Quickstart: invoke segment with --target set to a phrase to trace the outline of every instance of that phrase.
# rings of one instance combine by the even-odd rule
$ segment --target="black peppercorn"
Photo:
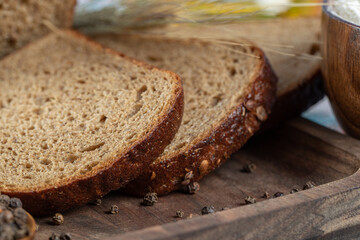
[[[102,200],[100,199],[96,199],[93,203],[93,204],[98,206],[102,204]]]
[[[68,233],[62,233],[60,236],[60,240],[71,240],[72,239],[70,234]]]
[[[274,194],[273,197],[276,198],[283,196],[284,196],[284,193],[280,192],[278,192]]]
[[[186,187],[186,193],[193,194],[194,194],[200,190],[200,184],[197,182],[193,182],[189,184]]]
[[[16,231],[14,237],[15,235],[15,239],[20,239],[28,235],[29,233],[27,228],[25,227],[26,228],[21,228]]]
[[[110,213],[113,214],[119,213],[119,209],[117,205],[112,205],[110,209]]]
[[[29,234],[29,230],[27,224],[28,216],[24,209],[22,209],[22,204],[19,198],[11,198],[6,195],[0,195],[0,239],[20,239],[25,237]]]
[[[2,224],[0,225],[1,227],[1,235],[0,235],[2,239],[14,239],[15,234],[16,230],[15,228],[10,225],[6,224]]]
[[[222,211],[229,210],[231,208],[227,207],[225,207],[220,210]]]
[[[176,217],[181,218],[183,218],[184,214],[184,212],[179,210],[180,211],[176,211]]]
[[[254,197],[248,196],[244,199],[244,200],[246,204],[252,204],[256,203],[256,199]]]
[[[257,167],[256,166],[254,163],[249,163],[245,165],[244,164],[242,171],[242,172],[251,173],[255,171]]]
[[[203,207],[201,211],[202,215],[211,214],[216,212],[215,208],[212,206],[207,206]]]
[[[60,240],[60,237],[54,233],[52,233],[52,234],[49,238],[49,240]]]
[[[16,198],[11,198],[9,203],[9,207],[13,208],[13,209],[17,208],[21,208],[22,207],[22,203],[20,199]]]
[[[64,223],[64,218],[62,214],[60,213],[56,213],[52,218],[53,223],[57,225],[60,225]]]
[[[295,188],[291,190],[290,193],[291,194],[298,192],[300,191],[296,188]]]
[[[15,221],[18,226],[22,226],[26,225],[28,218],[26,211],[22,208],[16,208],[14,211],[14,217]]]
[[[0,195],[0,205],[5,206],[5,207],[9,206],[10,201],[10,197],[6,195]]]
[[[2,212],[2,218],[4,223],[12,223],[14,220],[14,216],[12,212],[8,210],[6,210]]]
[[[157,204],[158,199],[157,194],[153,192],[149,193],[148,193],[145,195],[141,204],[145,206],[153,206],[156,202]]]
[[[314,182],[310,181],[309,181],[304,185],[303,190],[305,190],[310,189],[316,186]]]
[[[267,192],[265,192],[262,197],[263,198],[268,199],[270,196],[271,195]]]

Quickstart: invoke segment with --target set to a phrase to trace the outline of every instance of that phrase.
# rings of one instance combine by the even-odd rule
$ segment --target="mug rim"
[[[330,5],[323,5],[322,9],[324,13],[325,13],[331,17],[344,23],[352,26],[358,28],[360,28],[360,23],[359,25],[351,22],[345,19],[329,10]],[[323,3],[328,3],[334,1],[332,0],[323,0]]]

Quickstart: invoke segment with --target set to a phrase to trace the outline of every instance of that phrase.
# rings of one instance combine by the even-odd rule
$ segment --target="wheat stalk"
[[[235,1],[223,0],[111,0],[107,1],[107,5],[100,6],[105,0],[79,0],[84,3],[77,5],[74,24],[77,29],[88,34],[111,33],[154,34],[162,35],[168,37],[172,35],[168,27],[162,32],[155,33],[154,28],[161,28],[168,25],[188,25],[205,27],[209,25],[218,25],[219,33],[215,36],[210,36],[201,39],[213,42],[220,46],[231,50],[231,45],[241,45],[245,44],[222,40],[217,37],[226,31],[226,24],[241,21],[247,21],[259,18],[268,18],[273,16],[268,13],[269,9],[278,7],[317,9],[321,6],[328,5],[319,0],[307,1],[302,0],[294,2],[277,4],[275,0],[268,4],[258,5],[254,1],[246,0],[239,0]],[[314,59],[320,57],[297,52],[295,51],[294,46],[261,41],[263,39],[249,39],[255,41],[265,49],[278,54],[305,59]],[[193,36],[196,39],[201,37]],[[218,26],[212,26],[213,29]],[[147,31],[150,27],[151,31]]]
[[[119,32],[131,29],[159,26],[170,24],[186,24],[190,23],[197,24],[222,24],[251,19],[258,18],[270,17],[268,10],[272,8],[282,7],[289,8],[313,8],[329,4],[319,2],[319,0],[314,0],[311,2],[297,2],[277,4],[275,0],[268,4],[255,4],[254,1],[244,0],[231,1],[227,0],[114,0],[103,6],[98,4],[102,2],[98,0],[82,0],[76,8],[76,12],[74,22],[75,27],[84,32],[92,33],[107,32]]]

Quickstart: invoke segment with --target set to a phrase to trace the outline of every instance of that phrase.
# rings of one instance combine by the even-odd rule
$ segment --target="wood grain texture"
[[[360,174],[356,173],[360,165],[360,143],[356,140],[336,133],[303,119],[297,119],[274,131],[267,133],[252,140],[241,150],[233,155],[229,162],[202,180],[200,192],[194,195],[175,193],[160,198],[158,203],[151,207],[140,206],[140,199],[124,196],[117,192],[113,192],[104,198],[101,206],[89,205],[64,213],[65,223],[59,226],[50,225],[51,217],[36,218],[40,228],[35,239],[46,239],[53,233],[70,232],[75,239],[205,239],[349,239],[360,236],[357,230],[360,224]],[[185,211],[185,218],[191,213],[200,215],[202,207],[212,205],[219,210],[226,206],[232,209],[211,215],[195,217],[187,220],[181,220],[174,217],[177,210]],[[288,194],[293,187],[301,188],[309,179],[321,186],[294,194]],[[258,166],[254,173],[244,173],[240,171],[244,164],[254,162]],[[287,196],[266,200],[260,197],[267,191],[272,195],[277,192],[284,192]],[[251,205],[244,205],[244,199],[248,194],[257,198],[258,203]],[[113,204],[119,205],[120,213],[114,215],[106,213]]]
[[[360,27],[347,22],[334,15],[324,7],[322,19],[323,19],[322,25],[323,45],[322,54],[324,58],[322,69],[324,76],[325,89],[331,101],[335,113],[339,121],[346,132],[351,135],[360,138],[360,66],[359,62],[360,44]]]

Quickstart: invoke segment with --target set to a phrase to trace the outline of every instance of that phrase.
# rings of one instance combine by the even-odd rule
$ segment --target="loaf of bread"
[[[62,211],[74,206],[88,202],[102,196],[112,190],[120,188],[146,170],[151,162],[157,158],[171,141],[177,131],[180,124],[183,110],[183,93],[180,78],[172,72],[164,71],[124,56],[90,41],[78,33],[68,30],[63,30],[46,36],[7,56],[0,61],[0,154],[1,158],[0,169],[0,192],[11,196],[21,198],[26,210],[35,215],[49,214],[56,211]]]
[[[221,165],[231,154],[245,144],[248,139],[258,130],[262,122],[266,120],[275,99],[276,78],[271,69],[262,51],[249,42],[243,41],[241,45],[223,49],[223,45],[196,40],[180,40],[151,37],[100,35],[93,38],[98,42],[130,56],[150,63],[160,68],[168,69],[177,73],[181,76],[183,82],[185,97],[185,107],[183,121],[174,139],[161,156],[151,164],[149,168],[139,177],[126,186],[126,192],[141,196],[151,189],[159,194],[164,194],[182,187],[188,180],[183,178],[188,172],[192,178],[188,181],[197,181],[210,172]]]
[[[76,0],[0,0],[0,58],[44,35],[49,32],[49,28],[45,25],[49,23],[60,28],[69,28],[72,24],[73,14]]]

